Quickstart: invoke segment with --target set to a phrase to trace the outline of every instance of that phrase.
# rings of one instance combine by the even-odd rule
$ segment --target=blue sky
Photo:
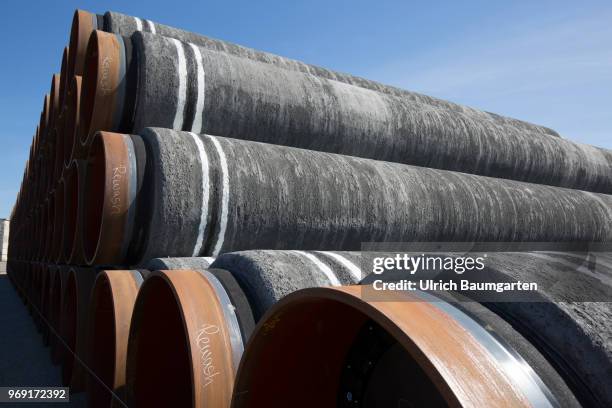
[[[3,55],[0,65],[0,137],[2,152],[0,159],[0,218],[9,216],[17,192],[41,108],[44,93],[48,92],[52,73],[59,71],[62,50],[68,39],[72,13],[76,7],[100,13],[107,10],[119,11],[312,63],[552,127],[569,139],[612,149],[612,1],[460,1],[300,1],[135,1],[123,2],[65,1],[3,2],[3,21],[0,27]]]

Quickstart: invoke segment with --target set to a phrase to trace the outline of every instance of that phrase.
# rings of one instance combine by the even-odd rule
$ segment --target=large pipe
[[[60,75],[60,83],[59,90],[60,88],[59,101],[59,106],[63,109],[65,106],[66,97],[71,78],[73,78],[68,76],[69,47],[64,47],[61,64]]]
[[[62,365],[62,384],[70,387],[71,392],[84,391],[87,372],[84,366],[90,358],[87,354],[87,311],[97,270],[93,268],[84,268],[72,267],[68,275],[66,291],[63,296],[62,312],[63,316],[62,333],[66,343],[66,349],[63,356]]]
[[[126,363],[129,331],[133,308],[139,288],[149,272],[144,270],[104,270],[99,273],[95,282],[89,307],[89,342],[90,368],[95,376],[89,376],[87,382],[88,403],[90,407],[100,407],[119,406],[125,401]]]
[[[223,252],[256,248],[296,249],[359,250],[362,242],[392,241],[527,241],[609,241],[612,237],[612,197],[585,192],[357,158],[266,144],[160,129],[146,129],[140,137],[101,132],[95,140],[90,153],[84,197],[88,197],[83,214],[83,245],[87,263],[123,264],[128,258],[132,264],[159,256],[215,256]]]
[[[612,151],[557,138],[535,138],[516,130],[485,131],[481,123],[444,110],[417,109],[412,102],[366,89],[323,79],[203,48],[194,47],[200,55],[196,63],[192,47],[161,36],[137,33],[130,40],[98,31],[91,38],[83,87],[80,141],[88,147],[94,132],[100,130],[139,133],[147,125],[271,143],[415,165],[606,193],[612,193]]]
[[[508,352],[508,345],[498,343],[494,336],[470,316],[449,304],[411,293],[398,293],[384,302],[366,302],[361,297],[361,286],[306,289],[289,295],[273,306],[256,328],[242,361],[236,380],[232,407],[283,406],[352,406],[358,404],[377,406],[396,406],[403,404],[419,406],[532,406],[557,406],[558,402],[534,372],[526,373],[522,359]]]
[[[75,156],[75,149],[80,148],[80,143],[75,143],[77,130],[79,123],[79,110],[81,90],[81,76],[74,76],[69,82],[69,84],[66,99],[66,118],[64,135],[65,139],[64,144],[64,164],[65,168],[68,168]],[[79,154],[83,155],[84,153]]]
[[[236,304],[249,305],[237,285],[227,285],[231,280],[231,276],[224,277],[205,271],[174,270],[153,272],[142,286],[135,303],[129,339],[127,367],[127,406],[150,406],[154,400],[160,406],[229,406],[235,372],[246,340],[242,335],[251,331],[243,326],[248,320],[249,308],[234,308],[228,299],[229,293]],[[148,360],[155,349],[164,350],[156,358],[156,370],[147,370]],[[205,316],[196,310],[208,311]],[[149,395],[145,395],[144,389],[150,389]],[[156,331],[160,336],[150,336]],[[166,384],[163,390],[160,384]]]
[[[166,37],[197,45],[205,49],[225,53],[263,63],[287,70],[304,73],[326,79],[357,86],[405,99],[419,105],[424,105],[448,110],[452,112],[474,118],[482,122],[485,127],[491,128],[495,126],[516,129],[536,135],[544,134],[558,136],[554,130],[515,119],[509,118],[408,91],[369,80],[311,65],[272,54],[251,49],[234,44],[142,19],[114,12],[108,12],[103,16],[93,14],[80,10],[76,10],[71,31],[71,47],[78,48],[79,52],[72,62],[75,67],[74,72],[79,75],[83,72],[86,55],[86,44],[92,32],[96,29],[123,36],[130,36],[139,31],[162,35]]]

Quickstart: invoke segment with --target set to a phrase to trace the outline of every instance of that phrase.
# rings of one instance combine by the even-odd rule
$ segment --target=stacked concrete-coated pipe
[[[83,248],[88,262],[106,264],[138,263],[142,260],[162,256],[215,256],[223,252],[256,248],[293,249],[360,250],[362,242],[379,241],[527,241],[609,241],[612,237],[612,197],[587,192],[411,166],[260,143],[155,128],[146,130],[139,136],[102,132],[97,135],[90,153],[85,196],[90,198],[84,209]]]
[[[89,365],[93,375],[88,376],[87,383],[88,402],[90,407],[106,407],[119,404],[125,400],[126,362],[129,330],[134,305],[138,291],[144,279],[150,272],[143,270],[104,270],[97,277],[93,287],[89,309],[88,345]]]
[[[226,53],[235,56],[275,66],[282,69],[304,73],[330,80],[353,85],[391,95],[396,96],[415,103],[422,109],[433,108],[443,109],[478,120],[490,131],[494,132],[498,129],[516,129],[536,135],[544,134],[554,136],[559,136],[554,130],[515,119],[477,110],[472,108],[393,87],[369,80],[315,66],[276,55],[251,49],[237,45],[150,21],[114,12],[107,12],[104,16],[92,14],[82,10],[77,10],[74,15],[70,43],[71,48],[75,50],[69,63],[71,75],[82,75],[86,70],[86,58],[87,44],[93,30],[101,30],[122,36],[130,36],[137,32],[147,32],[197,45],[205,49]]]
[[[612,191],[610,176],[612,155],[610,151],[557,138],[534,138],[515,130],[485,132],[481,123],[444,110],[416,109],[413,104],[398,97],[277,67],[224,53],[181,43],[165,37],[139,32],[127,39],[97,31],[92,35],[84,77],[80,124],[80,139],[88,147],[95,131],[101,130],[139,133],[148,125],[278,144],[389,161],[608,193]]]

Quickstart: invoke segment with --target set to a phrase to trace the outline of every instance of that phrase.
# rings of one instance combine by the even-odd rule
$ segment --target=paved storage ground
[[[61,386],[60,366],[54,366],[51,362],[49,348],[43,345],[42,338],[25,306],[6,275],[0,275],[0,386]],[[25,404],[0,404],[0,408],[11,407],[59,407],[63,406],[82,407],[86,406],[84,392],[71,397],[72,402],[68,404],[55,403],[47,404],[37,404],[33,403]]]

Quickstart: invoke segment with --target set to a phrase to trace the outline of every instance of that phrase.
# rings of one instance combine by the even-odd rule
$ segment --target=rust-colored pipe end
[[[46,145],[47,140],[47,136],[49,121],[49,109],[50,99],[49,94],[45,94],[43,101],[43,108],[42,112],[39,126],[41,134],[41,138],[43,145]]]
[[[80,149],[81,143],[74,143],[77,139],[76,132],[78,128],[80,107],[80,101],[82,78],[81,76],[75,76],[69,81],[66,99],[66,114],[64,132],[64,167],[68,168],[75,157],[76,149]],[[83,152],[78,155],[83,157]]]
[[[103,27],[98,27],[98,20],[95,14],[82,10],[77,9],[74,14],[72,22],[69,44],[69,49],[67,74],[70,79],[75,75],[83,75],[85,56],[88,42],[92,32]]]
[[[235,369],[228,326],[223,311],[223,307],[210,281],[202,273],[189,270],[153,271],[141,287],[134,309],[128,349],[127,376],[128,406],[209,406],[214,407],[229,406],[234,380]]]
[[[137,186],[136,162],[133,142],[129,135],[107,132],[98,132],[95,136],[88,157],[85,183],[83,217],[81,224],[84,255],[88,265],[97,264],[120,264],[124,262],[130,241],[133,227]]]
[[[68,76],[68,72],[69,46],[65,46],[63,51],[62,58],[60,73],[59,99],[59,105],[63,111],[65,107],[66,95],[68,90],[68,86],[70,82],[70,77]]]
[[[88,44],[85,60],[79,122],[79,140],[85,146],[89,146],[94,133],[98,131],[118,131],[123,110],[123,103],[126,84],[125,79],[126,70],[125,47],[121,36],[94,30]]]
[[[301,290],[285,297],[272,307],[259,322],[244,353],[236,379],[231,407],[287,406],[298,407],[327,406],[348,406],[357,403],[374,406],[481,406],[484,400],[490,406],[530,407],[522,392],[501,369],[502,365],[459,321],[456,316],[424,297],[411,293],[390,293],[381,301],[372,301],[362,293],[365,287],[349,286],[336,288],[317,288]]]
[[[61,112],[61,107],[59,102],[60,98],[60,82],[61,78],[59,73],[57,73],[52,76],[49,98],[50,102],[49,111],[49,128],[53,128],[56,126],[58,117]]]
[[[132,313],[138,292],[143,280],[141,272],[134,270],[104,270],[99,273],[95,282],[89,308],[89,318],[90,324],[88,348],[91,359],[89,368],[94,372],[97,378],[89,375],[87,383],[88,402],[90,407],[101,407],[108,408],[114,402],[113,397],[107,390],[111,389],[123,401],[125,401],[125,375],[129,332]],[[100,384],[100,380],[104,383],[105,387]]]

